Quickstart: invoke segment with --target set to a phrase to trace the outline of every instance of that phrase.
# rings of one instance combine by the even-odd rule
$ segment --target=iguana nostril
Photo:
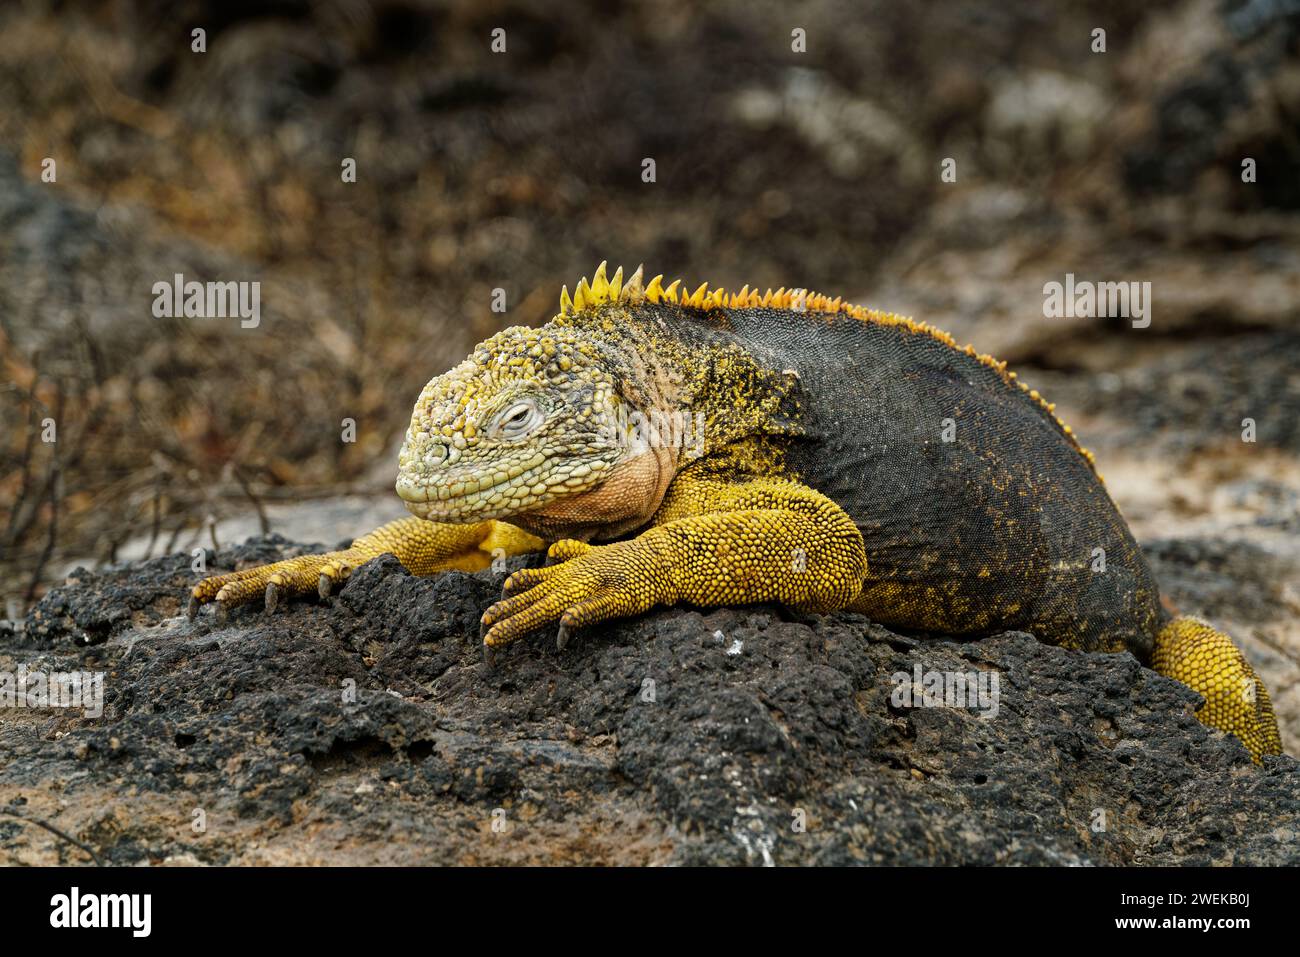
[[[423,457],[427,465],[432,466],[440,466],[447,462],[449,455],[449,451],[448,446],[440,443],[433,443],[428,446],[424,452]]]

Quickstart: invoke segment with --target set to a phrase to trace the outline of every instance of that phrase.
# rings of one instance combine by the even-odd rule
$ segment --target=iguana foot
[[[357,567],[382,554],[391,553],[414,575],[426,575],[445,570],[477,571],[488,567],[494,558],[542,550],[545,542],[515,527],[495,520],[467,525],[437,524],[414,517],[391,522],[358,539],[347,549],[299,557],[207,578],[193,587],[187,612],[193,619],[203,604],[215,601],[222,616],[231,608],[264,597],[267,612],[274,610],[284,597],[314,593],[326,599]]]
[[[489,607],[480,620],[485,660],[492,664],[498,649],[543,626],[557,624],[557,646],[562,649],[574,631],[601,621],[637,614],[659,604],[675,601],[671,572],[665,565],[667,550],[657,546],[653,530],[635,539],[597,546],[564,539],[552,545],[547,555],[560,564],[517,571],[505,581],[502,600]]]
[[[353,568],[375,556],[365,554],[354,547],[346,550],[303,556],[204,579],[193,587],[187,611],[189,617],[194,619],[203,604],[214,601],[218,603],[219,614],[232,607],[248,603],[262,596],[268,613],[274,611],[283,596],[305,594],[315,591],[323,597],[327,597],[336,583],[346,580]]]
[[[504,596],[481,617],[485,656],[543,625],[558,625],[557,644],[562,648],[573,631],[599,622],[641,613],[657,605],[684,601],[700,606],[747,604],[772,600],[809,611],[827,611],[844,607],[859,593],[867,565],[860,532],[841,508],[815,491],[789,482],[756,481],[747,484],[690,482],[679,477],[675,501],[671,496],[658,513],[663,520],[633,539],[595,546],[571,540],[555,542],[548,555],[562,564],[518,571],[505,581]]]

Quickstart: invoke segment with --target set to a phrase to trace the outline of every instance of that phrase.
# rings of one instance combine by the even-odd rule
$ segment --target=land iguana
[[[213,599],[224,608],[264,597],[270,611],[283,596],[316,591],[327,597],[358,565],[390,552],[414,575],[486,568],[495,556],[547,551],[553,564],[514,572],[482,619],[482,646],[489,665],[503,647],[544,626],[556,627],[561,648],[575,629],[677,603],[710,606],[774,602],[817,613],[854,609],[890,627],[963,637],[1019,629],[1064,648],[1132,654],[1202,695],[1201,721],[1238,737],[1255,760],[1282,750],[1268,691],[1229,637],[1204,622],[1165,611],[1150,570],[1086,451],[1043,399],[1000,363],[928,325],[801,290],[727,292],[704,283],[691,293],[641,273],[608,277],[603,262],[543,327],[509,327],[477,346],[464,362],[429,382],[417,400],[400,454],[396,490],[414,516],[382,526],[341,551],[305,556],[204,579],[191,590],[190,615]]]

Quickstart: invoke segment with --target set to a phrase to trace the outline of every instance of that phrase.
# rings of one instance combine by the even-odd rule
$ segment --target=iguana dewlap
[[[1255,758],[1282,750],[1267,691],[1229,638],[1203,623],[1164,612],[1149,568],[1084,450],[1045,402],[997,362],[923,324],[796,290],[728,293],[702,285],[692,293],[618,272],[608,279],[603,264],[543,328],[510,327],[480,344],[464,362],[428,383],[416,403],[399,461],[397,491],[415,517],[386,524],[343,551],[303,557],[206,579],[193,588],[192,611],[214,598],[224,606],[318,589],[324,596],[358,564],[390,551],[414,574],[486,568],[494,556],[548,550],[556,564],[510,575],[503,598],[483,614],[485,655],[543,626],[557,626],[561,647],[574,629],[679,602],[705,606],[774,601],[819,613],[851,608],[894,627],[966,636],[1019,628],[1060,646],[1093,651],[1127,651],[1205,696],[1201,720],[1238,736]]]

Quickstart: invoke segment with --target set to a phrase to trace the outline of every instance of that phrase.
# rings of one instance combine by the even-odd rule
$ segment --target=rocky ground
[[[1047,646],[1016,632],[966,644],[898,636],[856,615],[801,617],[773,607],[715,611],[667,610],[587,633],[559,653],[548,635],[513,646],[494,671],[482,664],[477,639],[479,613],[497,596],[505,572],[414,579],[389,556],[362,567],[329,606],[303,601],[269,617],[255,608],[189,621],[181,614],[189,558],[174,555],[97,574],[79,572],[40,603],[19,632],[0,635],[0,667],[106,671],[106,705],[99,720],[70,711],[16,710],[0,725],[0,860],[18,864],[103,863],[1108,864],[1300,864],[1300,763],[1285,756],[1254,767],[1237,741],[1208,731],[1192,716],[1196,696],[1124,655],[1076,654]],[[927,671],[998,673],[997,714],[893,701],[894,674]],[[210,556],[217,568],[299,552],[283,540],[266,540]]]

